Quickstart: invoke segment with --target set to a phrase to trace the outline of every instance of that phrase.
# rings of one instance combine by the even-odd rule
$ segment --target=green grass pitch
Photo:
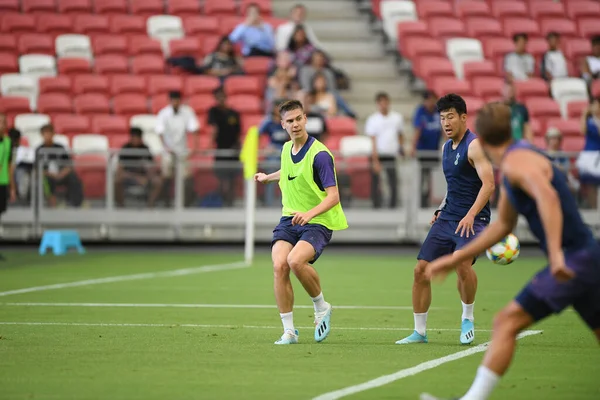
[[[429,345],[397,346],[393,342],[412,332],[411,289],[414,257],[383,255],[373,252],[347,254],[333,249],[326,251],[316,266],[321,276],[326,300],[333,303],[332,332],[324,343],[313,342],[312,303],[294,277],[296,300],[295,323],[300,328],[300,345],[279,347],[272,344],[282,334],[279,316],[273,302],[271,265],[268,254],[260,253],[252,267],[181,275],[150,275],[142,279],[116,281],[3,295],[6,291],[100,278],[167,271],[239,261],[242,253],[172,252],[96,252],[91,248],[86,256],[37,256],[33,251],[5,253],[8,260],[0,265],[0,400],[9,399],[98,399],[125,400],[178,399],[311,399],[324,393],[348,387],[469,348],[458,344],[461,308],[454,276],[433,288],[433,307],[429,315]],[[534,327],[544,333],[520,339],[515,362],[491,399],[596,400],[600,398],[600,353],[595,339],[575,313],[569,310]],[[481,259],[476,265],[480,281],[476,305],[476,346],[489,340],[493,314],[509,301],[544,262],[540,259],[523,257],[511,265],[502,267]],[[484,353],[478,353],[385,385],[347,397],[353,399],[416,399],[423,390],[446,396],[459,396],[468,389]],[[335,309],[335,305],[361,307]]]

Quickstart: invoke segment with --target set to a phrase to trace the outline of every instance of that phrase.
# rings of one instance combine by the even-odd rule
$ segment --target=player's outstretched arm
[[[471,141],[468,151],[469,158],[475,168],[480,180],[482,181],[482,186],[474,203],[469,212],[470,215],[476,216],[485,206],[488,202],[495,189],[493,168],[490,162],[485,155],[478,139]]]
[[[278,182],[280,178],[280,170],[270,174],[267,174],[260,172],[254,175],[254,179],[255,181],[260,183],[267,184],[273,182]]]

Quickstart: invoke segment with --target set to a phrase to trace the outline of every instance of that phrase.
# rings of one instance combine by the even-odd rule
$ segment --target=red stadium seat
[[[129,118],[134,115],[140,114],[144,114],[148,113],[148,102],[146,96],[137,94],[129,93],[117,95],[113,99],[113,107],[115,114],[121,115]]]
[[[533,139],[533,145],[538,148],[542,150],[545,150],[546,148],[546,141],[545,137],[543,137],[535,136]]]
[[[136,35],[129,38],[129,56],[148,55],[146,54],[153,55],[162,56],[163,54],[160,42],[145,35]]]
[[[339,117],[330,117],[326,119],[328,129],[330,132],[331,136],[348,136],[357,134],[357,128],[356,121],[349,117],[341,116]]]
[[[537,118],[559,118],[561,117],[559,104],[554,100],[548,97],[537,97],[535,98],[529,98],[525,103],[526,106],[531,116]]]
[[[524,1],[514,0],[497,0],[492,2],[491,7],[492,14],[495,18],[499,19],[503,19],[509,17],[528,17],[527,7]]]
[[[181,39],[176,39],[170,40],[169,44],[170,54],[171,57],[188,56],[197,57],[203,54],[202,48],[199,40],[195,37],[188,37]]]
[[[19,71],[19,67],[17,58],[14,54],[2,52],[0,55],[0,75],[6,73],[14,73]]]
[[[197,113],[202,114],[206,113],[210,108],[216,104],[213,94],[197,94],[199,95],[194,95],[188,98],[186,103]],[[232,105],[229,105],[233,108],[238,112],[242,113],[243,112]]]
[[[591,54],[591,45],[590,41],[586,39],[576,38],[572,38],[565,41],[564,46],[565,57],[572,60],[576,61],[581,59],[581,58]]]
[[[481,99],[476,97],[468,96],[463,96],[463,100],[464,99],[467,106],[467,112],[471,115],[476,115],[476,114],[485,104],[485,102]]]
[[[85,154],[87,155],[79,155],[75,156],[75,170],[83,185],[84,199],[100,199],[104,200],[106,195],[106,182],[107,160],[104,156]]]
[[[52,118],[52,122],[55,128],[56,132],[64,135],[68,135],[84,134],[91,131],[90,117],[82,115],[66,114],[60,114],[62,115],[57,115]]]
[[[107,95],[109,92],[109,80],[107,76],[95,75],[78,75],[73,78],[73,93],[77,95],[89,93],[97,93]]]
[[[504,57],[508,53],[514,51],[514,44],[511,39],[505,38],[488,38],[483,41],[483,46],[484,52],[486,59],[494,60],[500,57]]]
[[[578,29],[580,36],[586,38],[590,38],[595,36],[600,35],[600,24],[598,24],[598,20],[595,18],[583,18],[578,20]]]
[[[57,93],[66,94],[70,94],[72,89],[72,82],[70,77],[66,76],[57,76],[55,77],[43,77],[39,79],[39,94]]]
[[[103,35],[92,37],[92,45],[94,53],[96,57],[102,55],[126,55],[128,51],[128,46],[126,37],[114,34],[116,35]]]
[[[184,83],[183,92],[184,96],[187,97],[192,96],[198,94],[211,94],[216,89],[221,86],[220,80],[216,77],[210,76],[191,76],[186,78]]]
[[[506,36],[512,38],[515,34],[520,33],[524,33],[531,37],[540,37],[540,30],[539,26],[537,22],[533,20],[528,18],[515,17],[511,17],[504,20],[504,31]]]
[[[181,17],[187,17],[199,15],[201,14],[200,5],[198,1],[192,0],[170,0],[167,4],[167,13],[170,15],[175,15]]]
[[[461,37],[466,36],[466,31],[465,26],[461,20],[452,18],[444,17],[435,17],[429,19],[428,22],[429,29],[433,37],[447,39],[457,37]]]
[[[71,114],[73,110],[71,98],[69,95],[58,93],[49,93],[47,94],[43,94],[38,97],[37,104],[37,112],[45,114]]]
[[[37,16],[37,31],[41,33],[46,33],[55,36],[62,34],[74,33],[74,28],[72,16],[67,15],[53,14],[41,14]]]
[[[403,50],[402,55],[410,60],[414,60],[420,57],[427,56],[432,56],[441,57],[445,56],[445,49],[440,40],[421,37],[411,37],[403,40]]]
[[[538,119],[534,118],[530,118],[529,123],[531,129],[535,137],[536,136],[541,136],[545,135],[544,127],[542,122]]]
[[[24,13],[30,14],[35,13],[56,13],[57,10],[56,5],[54,0],[21,0],[22,5]]]
[[[36,26],[35,17],[31,15],[21,14],[9,14],[1,15],[2,19],[2,32],[14,34],[25,33],[31,33],[36,31]]]
[[[591,91],[593,96],[597,98],[598,97],[600,97],[600,80],[597,79],[593,81]]]
[[[272,14],[272,9],[271,0],[241,0],[240,5],[240,14],[245,15],[247,7],[251,4],[257,5],[260,10],[261,15],[267,16]]]
[[[214,17],[204,16],[190,16],[183,19],[183,23],[185,32],[187,37],[198,35],[215,34],[219,31],[219,22],[218,18]]]
[[[77,114],[88,115],[109,114],[111,110],[108,98],[104,95],[95,93],[86,94],[80,95],[74,98],[74,108]]]
[[[596,18],[596,20],[600,18],[600,5],[597,1],[585,0],[573,0],[566,2],[567,16],[573,20],[577,20],[580,18]]]
[[[95,58],[94,67],[96,73],[101,74],[125,74],[129,73],[128,60],[124,56],[112,55],[103,55]]]
[[[110,86],[110,92],[113,96],[121,94],[145,94],[147,81],[145,77],[129,75],[116,75],[112,76]]]
[[[153,96],[150,100],[150,109],[151,113],[155,114],[159,113],[161,109],[168,105],[169,105],[170,101],[167,95],[163,94],[161,95]],[[189,100],[185,102],[189,105]]]
[[[551,127],[554,127],[560,130],[563,136],[580,136],[581,134],[580,122],[579,119],[565,119],[559,118],[557,119],[549,119],[546,123],[546,130]]]
[[[17,51],[17,36],[15,35],[7,34],[3,34],[1,35],[0,36],[0,52],[15,53],[16,55]]]
[[[224,86],[225,91],[227,96],[231,96],[241,94],[248,94],[260,97],[262,97],[262,91],[265,89],[261,87],[261,82],[257,77],[249,76],[231,76],[226,79]]]
[[[268,71],[270,66],[271,60],[265,57],[246,57],[244,61],[243,67],[246,74],[248,75],[261,76],[265,76]]]
[[[103,15],[94,15],[80,14],[74,16],[74,31],[77,33],[83,34],[91,36],[101,34],[109,34],[109,20],[107,16]]]
[[[502,97],[503,90],[505,85],[504,79],[497,77],[476,77],[471,81],[474,94],[481,98]]]
[[[428,56],[424,57],[421,57],[413,61],[413,69],[415,74],[422,79],[426,81],[433,77],[444,76],[454,77],[455,75],[452,63],[446,57],[435,57]]]
[[[455,93],[461,96],[470,96],[472,92],[470,83],[453,77],[433,77],[432,82],[431,89],[436,93]]]
[[[572,152],[580,152],[584,149],[585,143],[585,139],[582,135],[578,137],[567,137],[563,139],[563,145],[562,147],[563,151]]]
[[[118,135],[125,135],[128,133],[129,129],[128,119],[122,116],[110,115],[98,115],[93,117],[92,118],[92,132],[100,134],[107,136]]]
[[[250,114],[246,114],[241,117],[242,122],[241,124],[242,134],[244,134],[245,135],[252,126],[257,126],[258,129],[265,118],[265,116],[261,114],[254,115]]]
[[[487,3],[483,1],[475,0],[462,0],[455,3],[456,11],[456,15],[460,18],[464,20],[464,18],[474,16],[482,16],[486,17],[491,14],[491,10]]]
[[[415,2],[419,19],[427,19],[433,17],[446,17],[453,14],[452,7],[449,2],[443,1],[418,1],[420,2]]]
[[[127,0],[94,0],[95,10],[96,14],[108,14],[112,15],[121,14],[128,14],[127,4]]]
[[[541,33],[544,36],[551,32],[556,32],[560,34],[563,38],[572,37],[576,37],[578,36],[576,24],[571,20],[559,17],[550,17],[541,19],[540,23]]]
[[[132,61],[132,73],[139,75],[159,75],[165,73],[165,67],[164,60],[162,57],[154,55],[139,55],[141,56],[134,57]]]
[[[427,23],[423,21],[404,21],[397,24],[398,39],[402,40],[406,39],[410,37],[431,37],[428,27]]]
[[[155,15],[160,15],[164,14],[164,4],[162,0],[129,0],[131,12],[132,14],[147,17]]]
[[[535,38],[535,37],[528,40],[527,47],[527,52],[533,55],[536,59],[542,57],[544,53],[548,50],[548,46],[546,38]]]
[[[472,78],[484,76],[489,77],[493,77],[497,75],[495,65],[492,61],[488,60],[482,61],[475,61],[467,62],[463,64],[463,70],[465,79],[470,81]]]
[[[58,73],[61,75],[71,75],[86,74],[91,73],[92,69],[91,63],[89,60],[82,58],[62,58],[57,61]]]
[[[212,16],[216,16],[220,17],[237,15],[237,8],[234,0],[205,0],[204,5],[204,14]]]
[[[18,42],[18,49],[20,54],[45,54],[55,56],[55,43],[51,35],[41,34],[32,33],[30,34],[24,34],[20,35]]]
[[[466,26],[468,36],[482,40],[483,38],[494,37],[499,37],[503,36],[503,30],[502,26],[499,21],[495,19],[486,17],[474,17],[467,19]]]
[[[91,0],[58,0],[58,9],[60,13],[65,14],[92,14],[92,4]]]
[[[587,110],[589,106],[589,102],[587,101],[571,101],[567,103],[567,110],[568,118],[572,119],[573,118],[581,118],[582,114],[587,111]]]
[[[145,19],[141,16],[127,15],[122,15],[114,15],[110,17],[110,29],[112,33],[119,34],[127,34],[125,35],[137,34],[142,35],[147,34],[146,25]]]
[[[20,1],[18,0],[4,0],[0,2],[0,14],[16,13],[20,12]]]
[[[220,18],[219,23],[219,27],[218,32],[220,36],[228,35],[240,24],[244,22],[244,18],[239,16],[231,16],[225,17]]]
[[[124,134],[120,135],[112,135],[108,137],[109,141],[109,145],[110,149],[121,149],[124,145],[128,143],[130,139],[130,135],[128,134]]]
[[[162,94],[167,94],[171,91],[177,91],[181,92],[183,88],[183,81],[181,77],[177,76],[161,75],[151,76],[148,79],[148,95],[152,96]]]
[[[202,49],[204,54],[209,54],[215,52],[221,40],[221,36],[215,35],[208,35],[210,36],[205,36],[202,40]]]
[[[547,17],[557,17],[561,18],[565,16],[566,12],[563,4],[559,2],[549,1],[534,1],[530,3],[530,15],[535,19],[539,19]]]
[[[9,97],[0,97],[0,112],[9,114],[13,114],[30,113],[31,111],[30,102],[29,98],[25,97],[15,97],[11,96]]]
[[[515,95],[518,101],[522,102],[526,102],[530,98],[543,97],[549,95],[549,89],[548,85],[544,79],[538,78],[531,78],[524,81],[515,81],[514,85],[515,89]]]
[[[248,95],[237,95],[228,97],[227,102],[228,106],[229,106],[237,111],[241,114],[257,114],[263,112],[263,103],[260,97],[256,96]]]

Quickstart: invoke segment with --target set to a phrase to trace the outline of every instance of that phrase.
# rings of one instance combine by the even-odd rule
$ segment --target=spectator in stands
[[[175,165],[182,169],[182,173],[184,177],[184,205],[189,206],[194,199],[192,178],[187,163],[187,159],[193,154],[188,147],[187,135],[190,134],[194,136],[193,151],[197,151],[199,147],[198,136],[200,128],[196,115],[193,109],[187,105],[181,103],[181,93],[178,91],[169,92],[170,104],[161,109],[157,116],[155,131],[160,137],[165,149],[169,154],[166,160],[167,164],[166,179],[168,184],[172,184],[176,173]]]
[[[377,110],[366,120],[365,133],[372,138],[373,142],[372,163],[372,172],[371,195],[374,208],[382,208],[382,199],[380,183],[380,174],[382,170],[386,171],[391,194],[390,204],[390,208],[395,208],[397,205],[398,192],[396,162],[398,155],[402,154],[403,142],[403,118],[401,114],[390,110],[390,102],[389,95],[384,92],[379,92],[375,98]]]
[[[581,115],[581,131],[585,136],[585,143],[584,148],[578,157],[576,163],[579,172],[580,180],[583,186],[582,191],[588,207],[595,208],[597,203],[597,188],[600,183],[600,167],[597,160],[600,156],[600,98],[594,98],[587,110]]]
[[[270,57],[274,56],[275,45],[273,28],[270,24],[263,22],[260,14],[260,10],[257,4],[251,3],[247,8],[246,12],[247,16],[246,21],[238,25],[229,36],[230,40],[234,43],[242,42],[242,53],[244,57],[255,56],[265,56]]]
[[[336,97],[327,87],[327,79],[325,75],[319,72],[320,73],[315,74],[311,85],[311,89],[308,93],[311,98],[312,105],[311,110],[314,111],[319,112],[326,117],[332,117],[337,115],[338,111]]]
[[[535,67],[535,61],[533,56],[526,52],[528,38],[527,34],[521,33],[513,35],[513,41],[515,45],[515,50],[512,52],[505,55],[504,62],[504,68],[506,75],[506,79],[508,82],[512,82],[516,80],[526,80],[533,76]]]
[[[545,136],[546,146],[546,151],[552,160],[555,165],[564,172],[568,174],[570,167],[570,163],[569,158],[565,156],[562,152],[562,142],[563,138],[562,134],[559,129],[553,127],[549,127],[546,132]]]
[[[21,132],[14,128],[10,128],[9,133],[13,149],[15,167],[14,178],[16,186],[16,193],[18,201],[28,204],[30,199],[31,191],[31,175],[35,158],[35,149],[24,146],[21,143]]]
[[[316,107],[314,96],[310,93],[304,97],[304,107],[307,117],[306,129],[308,134],[313,137],[322,142],[326,140],[328,131],[327,130],[327,125],[326,120],[321,112],[320,108]]]
[[[207,55],[204,59],[202,70],[205,74],[218,77],[223,82],[226,77],[233,75],[239,75],[243,74],[242,66],[236,57],[234,46],[227,36],[222,38],[214,52]]]
[[[306,33],[305,28],[301,25],[297,25],[289,43],[288,50],[292,53],[293,57],[293,63],[299,68],[307,64],[310,60],[312,55],[316,48],[309,40]]]
[[[517,140],[525,139],[531,143],[533,139],[533,133],[529,121],[529,115],[528,110],[524,104],[517,102],[515,92],[514,84],[510,83],[506,83],[504,90],[504,97],[506,104],[511,107],[511,121],[513,138]]]
[[[217,150],[217,155],[215,159],[215,175],[219,178],[220,190],[224,205],[229,207],[233,206],[235,195],[235,182],[240,172],[239,163],[239,156],[241,133],[241,121],[240,114],[235,110],[226,105],[226,98],[225,91],[221,88],[217,88],[214,93],[217,104],[208,110],[208,123],[211,129],[211,134]]]
[[[442,132],[439,114],[436,107],[436,95],[431,91],[426,91],[423,95],[423,102],[415,111],[413,118],[414,138],[411,153],[411,157],[418,157],[421,170],[421,205],[428,208],[432,187],[432,182],[431,171],[439,165],[440,159],[438,154],[440,147],[442,136]]]
[[[66,189],[66,200],[72,206],[79,207],[83,201],[83,190],[81,182],[74,170],[70,156],[67,150],[62,145],[54,143],[53,139],[55,134],[53,125],[49,124],[42,126],[41,131],[43,142],[37,149],[35,159],[36,163],[42,163],[44,178],[44,193],[51,208],[57,205],[57,190],[60,186]]]
[[[542,78],[548,81],[557,78],[563,78],[568,76],[567,62],[564,55],[560,49],[560,35],[556,32],[551,32],[547,34],[548,51],[543,54],[541,65],[541,74]]]
[[[306,10],[305,6],[301,4],[297,4],[292,7],[289,21],[279,26],[276,31],[276,47],[277,51],[282,51],[287,49],[291,39],[298,25],[304,26],[307,38],[314,46],[318,48],[322,47],[312,29],[305,21],[306,17]]]
[[[266,118],[262,123],[259,129],[259,133],[262,135],[267,135],[269,138],[269,146],[267,149],[267,155],[266,160],[268,164],[265,168],[266,173],[271,173],[277,171],[280,167],[281,153],[284,143],[290,139],[286,131],[281,125],[281,120],[278,108],[282,101],[282,100],[273,102],[271,115]],[[276,198],[275,196],[276,190],[276,185],[266,185],[264,188],[264,201],[266,206],[274,206]]]
[[[297,69],[292,63],[291,53],[285,51],[277,54],[276,63],[269,73],[267,88],[265,95],[266,100],[269,107],[277,100],[292,98],[298,89],[298,85],[296,79]]]
[[[147,201],[148,207],[154,207],[155,203],[163,188],[163,180],[158,167],[154,162],[154,158],[148,146],[143,142],[142,137],[143,133],[141,129],[133,126],[130,130],[130,140],[122,148],[119,154],[119,162],[115,176],[115,199],[117,206],[122,207],[124,206],[125,193],[128,188],[135,187],[142,188],[144,193],[147,197]]]
[[[592,49],[592,53],[588,56],[583,59],[581,67],[582,72],[582,76],[590,86],[592,81],[596,79],[600,79],[600,35],[591,38]]]

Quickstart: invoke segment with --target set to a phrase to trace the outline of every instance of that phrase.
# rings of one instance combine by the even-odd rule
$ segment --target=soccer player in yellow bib
[[[284,144],[281,156],[281,169],[271,174],[257,173],[254,178],[256,182],[264,183],[279,182],[282,195],[282,218],[273,232],[272,249],[272,258],[274,269],[274,288],[276,300],[285,332],[275,344],[298,344],[298,331],[294,328],[293,315],[294,294],[290,278],[290,270],[294,273],[312,299],[315,312],[315,327],[314,338],[318,343],[329,335],[332,306],[324,299],[318,274],[311,265],[317,260],[332,237],[332,231],[346,229],[348,225],[340,202],[333,156],[326,146],[314,138],[309,136],[305,128],[307,118],[302,105],[299,101],[292,100],[279,105],[282,126],[292,139]]]

